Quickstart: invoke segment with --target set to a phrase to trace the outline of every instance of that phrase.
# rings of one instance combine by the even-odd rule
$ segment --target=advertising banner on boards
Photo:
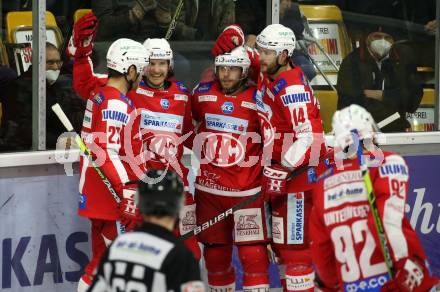
[[[78,196],[78,175],[66,176],[63,167],[58,164],[48,166],[33,166],[32,169],[8,170],[22,174],[12,177],[4,173],[5,169],[1,169],[0,182],[0,252],[2,264],[0,266],[0,291],[29,291],[35,292],[52,291],[76,291],[76,286],[83,269],[88,262],[90,253],[90,226],[88,220],[77,216]]]

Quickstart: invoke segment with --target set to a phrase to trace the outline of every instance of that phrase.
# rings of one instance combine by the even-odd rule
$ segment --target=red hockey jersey
[[[257,99],[258,108],[261,113],[260,118],[261,127],[264,133],[265,141],[265,149],[263,157],[265,163],[275,161],[286,167],[295,168],[307,165],[318,165],[319,159],[325,150],[324,137],[319,102],[314,96],[312,89],[300,67],[294,67],[293,69],[282,72],[272,82],[266,77],[259,81],[259,93]],[[308,189],[311,176],[316,176],[316,173],[306,173],[287,184],[288,192],[301,191]]]
[[[76,93],[83,98],[87,100],[89,98],[93,97],[93,92],[99,88],[105,86],[108,80],[107,75],[101,74],[94,74],[93,69],[93,65],[89,57],[82,57],[80,58],[75,58],[73,66],[73,75],[72,86]]]
[[[380,247],[378,238],[369,204],[365,185],[357,159],[352,160],[344,160],[342,170],[335,170],[333,174],[319,181],[313,189],[313,195],[314,205],[310,221],[311,249],[316,270],[326,287],[339,287],[346,291],[378,291],[388,279],[387,269]],[[384,153],[384,160],[379,167],[371,167],[369,170],[380,216],[383,224],[395,267],[399,267],[403,259],[415,256],[424,261],[426,257],[415,232],[411,227],[404,214],[408,185],[408,168],[403,158],[397,154],[389,153]],[[427,291],[427,287],[435,282],[430,276],[426,275],[422,286],[414,291]]]
[[[82,137],[84,141],[93,154],[94,160],[107,177],[115,191],[121,196],[123,187],[126,182],[137,179],[133,171],[133,165],[138,163],[133,159],[140,151],[141,144],[139,139],[133,139],[134,135],[139,137],[139,125],[133,125],[135,107],[131,100],[113,87],[106,86],[99,89],[94,98],[88,99],[83,122]],[[79,191],[80,195],[79,210],[79,215],[94,218],[109,220],[115,220],[119,219],[118,204],[87,159],[81,156]],[[126,147],[130,147],[130,152],[127,156]]]
[[[140,122],[139,121],[143,144],[144,158],[146,168],[151,168],[162,169],[169,165],[184,178],[185,185],[187,185],[186,175],[187,171],[181,162],[184,144],[191,147],[192,134],[193,130],[191,110],[191,103],[189,97],[189,92],[181,82],[166,81],[170,85],[162,90],[153,89],[141,81],[137,89],[128,93],[128,97],[132,100],[138,109]]]
[[[191,104],[189,101],[189,92],[182,83],[169,80],[170,86],[163,90],[157,90],[149,87],[142,81],[136,91],[131,91],[126,94],[133,102],[138,110],[139,119],[136,123],[141,125],[142,139],[144,143],[142,158],[146,163],[143,167],[152,167],[162,169],[166,168],[168,164],[182,176],[185,185],[188,186],[187,177],[188,170],[181,163],[181,158],[183,154],[183,144],[191,148],[192,137],[184,139],[185,135],[193,130],[191,114]],[[76,92],[85,99],[92,97],[96,91],[106,83],[107,79],[106,75],[93,74],[93,65],[89,58],[84,58],[75,59],[73,74],[73,86]],[[173,160],[166,162],[171,158],[169,154],[173,154],[172,156]],[[162,157],[158,154],[163,153]],[[149,149],[154,150],[146,152]]]
[[[260,162],[262,150],[261,136],[255,98],[256,91],[254,87],[250,87],[238,94],[233,96],[225,95],[221,90],[217,82],[199,83],[194,90],[192,100],[193,117],[196,122],[197,135],[194,141],[193,151],[200,156],[200,169],[196,179],[195,188],[213,194],[225,196],[247,196],[257,193],[261,188],[261,180],[262,167]]]

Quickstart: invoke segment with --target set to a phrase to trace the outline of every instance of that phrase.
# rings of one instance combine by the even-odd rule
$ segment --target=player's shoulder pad
[[[205,93],[211,90],[212,87],[214,83],[215,82],[212,81],[208,82],[202,82],[197,85],[194,89],[193,92],[194,94],[201,93]]]
[[[265,91],[265,88],[262,88],[262,90],[259,90],[256,88],[253,93],[252,95],[252,99],[255,103],[259,111],[264,112],[266,111],[265,106],[263,102],[262,95],[263,95],[263,91]],[[265,87],[264,85],[263,87]]]
[[[405,177],[407,178],[409,173],[407,165],[403,157],[397,154],[393,153],[385,153],[384,161],[383,163],[379,168],[379,173],[381,177],[390,176],[394,176],[392,177],[398,176]]]
[[[239,100],[241,100],[241,107],[249,109],[256,111],[257,110],[256,93],[256,89],[254,86],[250,86],[247,88],[242,92],[238,94],[240,96]]]
[[[310,85],[308,80],[304,72],[299,68],[299,73],[298,71],[300,81],[301,81],[304,86],[308,86]]]
[[[271,91],[276,95],[280,95],[278,94],[287,86],[287,82],[285,78],[279,78],[275,84],[271,87]]]
[[[105,98],[105,96],[100,92],[93,92],[91,93],[92,97],[91,100],[98,106],[99,106],[104,102]]]
[[[121,93],[120,96],[120,98],[124,101],[132,108],[134,108],[134,104],[130,98],[125,95]]]
[[[181,92],[185,93],[189,93],[189,90],[187,88],[182,82],[178,81],[177,80],[176,85],[177,89]]]
[[[309,86],[309,83],[307,78],[300,66],[295,66],[293,69],[285,71],[279,75],[281,76],[279,77],[285,78],[289,85],[293,82],[298,85],[301,84],[304,86]]]

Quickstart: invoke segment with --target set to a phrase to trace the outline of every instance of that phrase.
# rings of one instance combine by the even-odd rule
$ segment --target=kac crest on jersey
[[[160,102],[161,107],[166,110],[169,109],[170,104],[169,100],[165,99],[161,99]]]
[[[221,107],[221,108],[223,112],[223,113],[227,114],[231,114],[234,110],[234,106],[232,102],[224,102],[222,106]]]

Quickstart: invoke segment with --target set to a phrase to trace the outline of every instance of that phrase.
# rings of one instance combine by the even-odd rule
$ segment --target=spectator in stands
[[[177,6],[177,0],[121,0],[117,1],[99,0],[94,0],[92,3],[92,10],[99,20],[99,24],[97,36],[97,41],[112,41],[122,37],[129,38],[142,42],[146,37],[155,38],[164,38],[174,13],[174,10]],[[192,38],[193,29],[187,27],[183,28],[182,20],[185,16],[185,11],[183,10],[180,15],[179,22],[179,29],[174,32],[173,39],[181,39],[185,38],[184,32]]]
[[[236,20],[235,13],[235,0],[193,0],[191,1],[198,4],[198,8],[197,21],[195,22],[195,26],[200,33],[201,37],[202,38],[198,40],[215,40],[222,31],[229,25],[234,24]],[[248,13],[253,13],[253,11],[248,11]]]
[[[2,65],[0,65],[0,92],[3,92],[6,87],[12,82],[18,78],[16,71],[6,66]]]
[[[252,47],[255,45],[256,36],[265,26],[265,24],[261,22],[261,17],[265,18],[265,1],[245,0],[238,0],[237,5],[237,24],[241,25],[246,36],[246,45]],[[279,16],[281,24],[288,27],[293,30],[297,41],[301,41],[303,39],[304,25],[298,3],[292,3],[297,1],[287,0],[280,0],[280,12]],[[311,80],[317,75],[314,67],[310,60],[310,57],[301,48],[297,43],[292,58],[292,62],[303,70],[309,80]]]
[[[235,6],[236,22],[242,29],[245,35],[250,38],[249,43],[254,44],[256,36],[266,27],[266,22],[261,20],[266,19],[266,11],[267,9],[266,4],[266,0],[237,0]]]
[[[297,43],[295,49],[291,58],[294,64],[301,67],[304,72],[309,80],[311,80],[316,76],[316,72],[314,66],[310,60],[310,57],[308,56],[308,52],[306,52],[299,46],[298,42],[302,42],[304,38],[303,31],[304,33],[304,25],[301,12],[300,12],[298,3],[292,3],[298,1],[286,0],[280,0],[280,23],[292,29],[295,35]],[[307,43],[303,42],[305,48],[307,48]]]
[[[131,38],[138,41],[143,41],[146,37],[155,38],[164,38],[166,33],[180,0],[142,0],[136,1],[132,0],[118,1],[96,0],[91,2],[93,11],[98,18],[100,23],[97,36],[97,41],[111,41],[121,37]],[[235,6],[233,0],[184,0],[184,4],[176,23],[176,27],[171,40],[214,40],[223,29],[235,21]]]
[[[430,34],[435,35],[437,29],[438,29],[437,25],[436,20],[432,20],[428,22],[427,22],[425,26],[425,30]]]
[[[32,65],[28,71],[24,72],[19,78],[9,84],[4,91],[0,93],[5,117],[0,129],[0,151],[9,151],[30,150],[32,143]],[[46,43],[46,147],[49,149],[54,149],[58,138],[65,130],[63,126],[56,116],[50,109],[53,104],[59,103],[69,117],[77,131],[81,130],[82,119],[85,107],[85,102],[73,92],[71,81],[71,76],[59,75],[62,63],[57,47],[50,43]]]
[[[129,38],[142,43],[147,38],[164,38],[169,25],[173,16],[178,0],[115,0],[111,1],[105,0],[93,0],[91,4],[92,9],[98,20],[99,24],[96,39],[95,53],[93,56],[98,72],[104,73],[102,69],[106,70],[105,60],[108,47],[107,44],[100,45],[100,42],[111,42],[121,38]],[[177,30],[177,25],[171,39],[184,39],[189,34],[191,38],[193,30],[189,27],[184,26],[180,20],[185,17],[185,10],[181,10],[180,16],[178,24],[179,30]],[[176,75],[181,76],[180,72],[191,72],[191,66],[189,61],[180,54],[176,54],[175,59],[175,70]]]
[[[436,4],[437,0],[426,0],[422,1],[406,0],[394,0],[397,4],[394,8],[394,14],[392,17],[404,20],[408,22],[421,24],[425,25],[436,18]]]
[[[417,75],[416,67],[410,57],[414,55],[410,48],[403,45],[394,45],[394,40],[392,36],[380,31],[374,31],[367,36],[364,46],[359,47],[349,54],[342,62],[338,76],[337,84],[338,94],[338,110],[353,104],[358,104],[366,108],[373,116],[375,120],[380,121],[397,112],[401,115],[400,119],[383,128],[382,132],[398,132],[405,131],[411,126],[406,119],[406,113],[412,113],[416,111],[420,103],[423,93],[422,85]]]

